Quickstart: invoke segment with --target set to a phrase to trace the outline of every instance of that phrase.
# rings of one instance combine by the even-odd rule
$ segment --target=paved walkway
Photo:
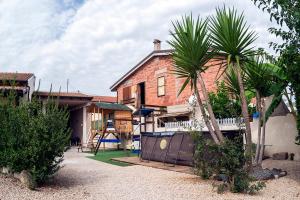
[[[50,184],[40,188],[36,191],[31,191],[23,187],[16,181],[10,178],[6,178],[0,176],[0,200],[21,199],[36,199],[40,200],[55,199],[62,199],[60,200],[70,199],[74,200],[97,199],[127,200],[134,199],[153,199],[157,200],[162,199],[186,199],[190,200],[209,199],[300,199],[300,184],[296,181],[286,177],[276,180],[268,181],[266,190],[255,196],[226,193],[227,194],[220,195],[213,191],[212,182],[201,180],[194,175],[152,168],[139,165],[134,166],[122,167],[112,165],[86,158],[87,154],[81,153],[77,153],[75,148],[65,154],[64,166],[55,177]]]

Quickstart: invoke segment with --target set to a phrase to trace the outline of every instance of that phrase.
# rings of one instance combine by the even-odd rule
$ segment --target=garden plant
[[[69,141],[70,131],[68,128],[68,121],[69,115],[66,109],[60,108],[58,106],[54,101],[50,100],[44,105],[35,98],[31,102],[23,103],[17,106],[15,101],[16,97],[14,93],[11,93],[7,98],[6,96],[7,101],[0,104],[0,167],[4,167],[9,168],[11,172],[22,172],[24,169],[30,173],[37,184],[40,184],[44,182],[56,172],[60,167],[65,149]]]

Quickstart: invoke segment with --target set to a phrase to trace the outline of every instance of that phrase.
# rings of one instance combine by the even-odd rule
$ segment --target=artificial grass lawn
[[[112,158],[129,157],[137,156],[137,154],[134,154],[129,151],[119,150],[104,150],[106,151],[99,150],[99,151],[96,156],[88,156],[88,158],[89,158],[103,162],[114,165],[126,167],[124,166],[129,166],[132,165],[128,163],[115,161],[111,160]]]

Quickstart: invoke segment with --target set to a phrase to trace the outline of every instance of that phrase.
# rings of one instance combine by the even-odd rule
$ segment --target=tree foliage
[[[285,72],[288,80],[291,84],[291,91],[295,96],[297,115],[297,127],[299,136],[296,139],[300,145],[300,118],[299,114],[300,106],[300,45],[300,0],[252,0],[258,7],[270,14],[270,20],[273,21],[274,20],[281,28],[275,28],[273,27],[269,28],[270,33],[282,38],[283,43],[279,44],[272,42],[270,44],[276,51],[280,53],[280,59],[282,63],[282,68]]]
[[[207,127],[214,140],[218,144],[223,141],[223,136],[219,128],[217,123],[209,101],[207,91],[201,73],[205,72],[208,68],[207,64],[214,57],[213,51],[211,51],[211,43],[210,38],[208,32],[208,21],[200,19],[199,16],[195,21],[192,16],[187,16],[182,18],[182,20],[173,22],[173,29],[170,33],[172,38],[168,43],[175,49],[172,55],[175,64],[173,73],[178,76],[176,77],[185,80],[181,87],[178,94],[180,94],[189,84],[191,89],[196,97],[204,120]],[[204,107],[204,105],[200,96],[198,86],[198,81],[200,84],[201,90],[206,102],[207,110],[209,114],[209,118]]]
[[[59,169],[59,165],[62,160],[64,151],[67,144],[68,144],[70,132],[67,127],[68,121],[68,112],[64,109],[62,109],[52,102],[47,103],[44,108],[42,104],[36,100],[33,100],[32,102],[20,104],[19,106],[15,106],[13,102],[14,97],[11,94],[7,103],[0,104],[0,167],[9,167],[14,172],[20,172],[23,170],[27,170],[32,174],[36,182],[40,183],[44,182],[47,178],[55,173]]]
[[[217,91],[215,92],[210,92],[209,95],[210,101],[216,117],[219,118],[224,118],[241,117],[241,108],[240,101],[230,98],[230,95],[227,89],[224,81],[217,83]]]
[[[217,50],[221,58],[224,59],[224,55],[227,60],[227,68],[232,67],[237,76],[239,86],[242,114],[245,122],[246,144],[246,154],[249,155],[247,161],[247,167],[248,171],[252,171],[252,161],[250,157],[252,154],[252,143],[250,121],[249,117],[248,108],[242,76],[242,71],[244,67],[245,63],[247,63],[250,57],[254,55],[253,44],[257,37],[255,32],[251,30],[247,24],[245,19],[244,14],[238,14],[236,8],[228,9],[224,6],[221,10],[219,7],[216,11],[216,15],[211,17],[210,20],[211,21],[210,28],[213,48]]]

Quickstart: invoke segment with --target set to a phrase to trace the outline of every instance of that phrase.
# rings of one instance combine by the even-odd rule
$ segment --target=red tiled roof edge
[[[35,75],[32,73],[22,73],[14,72],[16,73],[12,72],[0,72],[0,80],[12,81],[16,80],[14,81],[27,81],[32,77]]]
[[[90,96],[79,92],[50,92],[52,93],[48,92],[41,91],[37,91],[34,93],[38,96],[51,96],[68,97],[72,97],[85,98],[92,99],[93,97],[94,96]]]
[[[116,103],[117,101],[117,97],[109,96],[94,96],[92,100],[94,102],[103,102],[112,103]]]

